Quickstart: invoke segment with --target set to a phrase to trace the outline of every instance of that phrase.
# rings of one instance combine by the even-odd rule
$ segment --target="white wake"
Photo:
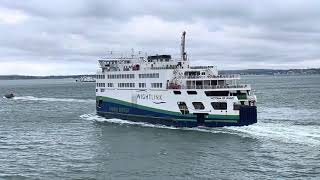
[[[156,128],[162,128],[174,130],[188,130],[204,132],[213,133],[222,133],[240,135],[240,136],[254,138],[263,140],[271,140],[278,141],[286,143],[297,143],[310,146],[320,146],[320,133],[319,126],[307,126],[295,125],[283,123],[273,123],[259,122],[255,124],[247,126],[235,127],[211,128],[202,127],[190,128],[182,128],[167,126],[150,124],[141,122],[134,122],[126,120],[116,119],[108,119],[104,118],[93,113],[91,114],[85,114],[80,116],[80,118],[87,120],[93,121],[114,123],[122,125],[136,125],[145,127]]]
[[[31,96],[22,96],[20,97],[16,97],[12,98],[15,100],[32,101],[41,101],[58,102],[77,102],[88,103],[92,103],[96,101],[92,99],[79,99],[63,98],[43,98]]]
[[[262,138],[264,139],[280,141],[287,143],[296,143],[308,145],[313,146],[319,146],[320,144],[320,131],[319,126],[294,125],[285,123],[270,123],[258,122],[257,124],[249,125],[251,126],[237,127],[226,127],[226,129],[249,135],[252,137]]]

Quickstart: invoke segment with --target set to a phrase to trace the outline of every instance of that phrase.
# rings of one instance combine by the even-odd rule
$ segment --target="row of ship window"
[[[214,110],[227,110],[227,102],[211,102],[211,106],[212,106]],[[189,114],[189,111],[187,106],[185,102],[177,102],[178,106],[182,114]],[[204,110],[205,108],[205,107],[202,102],[192,102],[194,109],[199,110]],[[234,110],[239,110],[241,105],[237,104],[234,104],[233,109]]]
[[[146,74],[139,74],[139,78],[159,78],[159,73],[148,73]]]
[[[205,91],[206,96],[229,96],[229,91]],[[245,93],[239,92],[235,92],[237,93],[230,93],[230,96],[236,96],[246,98],[247,94]],[[187,94],[192,95],[197,95],[197,91],[187,91]],[[181,91],[174,91],[172,92],[176,95],[181,95]]]
[[[110,74],[112,75],[107,75],[107,78],[110,79],[133,79],[134,78],[134,74]]]
[[[105,87],[105,83],[96,83],[97,85],[97,87]]]
[[[118,87],[123,88],[123,87],[128,88],[128,87],[133,88],[135,87],[135,83],[118,83]],[[151,83],[151,88],[162,88],[162,86],[163,88],[162,83]],[[97,87],[106,87],[106,84],[104,83],[96,83]],[[138,86],[139,84],[139,88],[146,88],[146,83],[139,83]],[[114,87],[114,83],[107,83],[107,87]]]
[[[96,75],[96,79],[105,79],[105,75]]]
[[[99,79],[105,79],[107,76],[107,79],[133,79],[135,78],[135,74],[110,74],[106,76],[104,75],[96,75],[96,78]],[[139,74],[139,78],[159,78],[159,73],[146,73],[144,74]]]

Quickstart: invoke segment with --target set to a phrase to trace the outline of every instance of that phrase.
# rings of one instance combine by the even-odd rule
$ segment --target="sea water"
[[[284,179],[288,178],[307,179],[318,179],[320,175],[320,76],[244,76],[242,81],[251,84],[258,99],[258,124],[242,127],[208,128],[178,128],[132,122],[118,119],[107,119],[97,116],[95,112],[95,83],[76,83],[73,79],[55,80],[0,80],[0,96],[13,91],[17,96],[13,99],[0,98],[0,178],[7,179]]]

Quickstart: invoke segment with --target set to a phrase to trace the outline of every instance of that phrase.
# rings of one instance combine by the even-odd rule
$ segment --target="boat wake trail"
[[[226,127],[226,129],[241,133],[245,135],[249,135],[251,137],[255,137],[261,139],[263,139],[279,141],[286,143],[295,143],[313,146],[320,146],[320,135],[319,126],[305,126],[295,125],[283,124],[267,123],[259,122],[259,123],[252,125],[244,127]]]
[[[135,122],[126,120],[116,119],[117,118],[108,119],[97,115],[93,113],[89,114],[85,114],[80,116],[80,118],[91,121],[102,122],[106,122],[118,124],[123,125],[136,125],[146,127],[166,128],[169,129],[179,129],[179,128],[167,126],[157,125],[151,124],[140,122]]]
[[[89,103],[93,103],[96,101],[92,99],[78,99],[62,98],[42,98],[31,96],[22,96],[20,97],[16,97],[12,98],[15,100],[32,101],[41,101],[58,102],[76,102]]]
[[[305,109],[283,108],[261,108],[261,112],[258,113],[258,123],[256,124],[244,127],[228,127],[225,129],[236,131],[240,133],[249,134],[250,136],[268,139],[269,140],[278,140],[287,143],[296,143],[313,146],[320,146],[320,130],[319,119],[317,115],[320,111],[313,109]]]
[[[125,120],[117,119],[108,119],[99,116],[94,113],[90,114],[85,114],[80,116],[80,118],[91,121],[102,122],[114,123],[122,125],[135,125],[144,127],[157,128],[161,128],[175,130],[199,131],[202,132],[227,134],[238,135],[244,137],[248,137],[256,139],[271,141],[278,141],[284,143],[290,143],[301,144],[311,146],[320,146],[320,135],[319,126],[307,126],[293,125],[282,123],[271,123],[259,122],[256,124],[248,126],[238,127],[211,128],[202,127],[192,128],[184,128],[167,126],[150,124],[141,122],[134,122]]]

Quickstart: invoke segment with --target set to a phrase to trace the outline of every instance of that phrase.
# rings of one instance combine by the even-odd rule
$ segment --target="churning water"
[[[258,99],[258,123],[250,126],[242,127],[210,128],[178,128],[146,124],[117,119],[106,119],[95,115],[95,86],[91,83],[86,84],[76,83],[71,80],[26,80],[0,81],[0,95],[13,91],[18,96],[13,99],[0,98],[0,178],[23,179],[275,179],[279,178],[316,179],[320,177],[320,104],[318,98],[320,94],[320,76],[246,76],[242,80],[253,85]]]

